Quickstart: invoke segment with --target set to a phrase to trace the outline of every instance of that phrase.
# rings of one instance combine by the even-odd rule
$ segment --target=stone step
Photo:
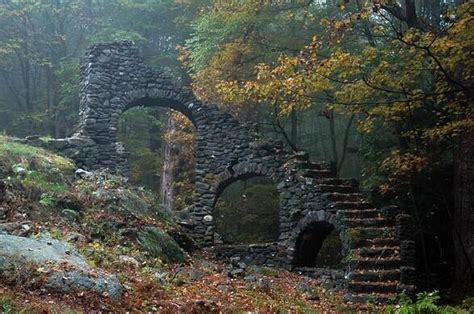
[[[305,161],[296,161],[295,164],[298,168],[302,169],[315,170],[331,170],[331,166],[327,163],[321,163]]]
[[[371,203],[364,201],[355,201],[357,202],[351,201],[337,201],[329,204],[329,207],[337,209],[349,209],[354,210],[369,209],[373,209],[373,205]]]
[[[396,281],[400,279],[400,271],[397,269],[389,269],[385,270],[371,270],[353,271],[348,274],[348,279],[351,281],[369,282],[390,281]]]
[[[392,238],[396,236],[396,231],[394,226],[389,226],[387,227],[356,227],[348,228],[347,231],[352,238],[364,239],[373,238],[371,239],[378,238]]]
[[[363,219],[357,218],[346,218],[343,220],[345,225],[346,226],[350,228],[363,227],[386,227],[393,226],[393,222],[387,219],[383,218],[361,218]]]
[[[395,257],[399,256],[399,250],[400,250],[398,246],[394,246],[390,247],[386,246],[388,247],[363,247],[359,249],[356,250],[359,255],[359,256],[364,257]]]
[[[388,304],[396,302],[398,295],[397,293],[348,293],[345,297],[346,300],[353,303],[357,303],[364,304],[368,303],[377,304]]]
[[[322,179],[318,179],[317,182],[318,184],[327,185],[345,185],[349,186],[358,187],[359,185],[358,181],[353,179],[333,178],[320,178]]]
[[[323,193],[322,196],[327,199],[331,202],[362,202],[363,200],[363,195],[360,193]]]
[[[390,282],[372,282],[356,281],[352,281],[348,283],[348,289],[350,292],[361,293],[397,293],[398,281]]]
[[[301,151],[300,152],[296,152],[293,156],[293,158],[299,162],[309,162],[309,154],[307,152]]]
[[[310,170],[305,170],[303,174],[302,173],[303,177],[318,179],[319,178],[324,178],[333,177],[334,175],[333,171],[329,170],[318,170],[308,169]]]
[[[399,245],[399,243],[397,239],[393,237],[378,237],[380,238],[364,239],[360,239],[356,244],[360,247],[364,247],[377,246],[375,247],[384,246],[395,246]]]
[[[358,192],[358,188],[350,185],[334,185],[320,184],[319,187],[320,188],[322,192],[341,193],[353,193]]]
[[[384,258],[363,258],[357,257],[349,261],[349,266],[351,270],[377,270],[384,269],[386,270],[399,268],[401,262],[399,257],[390,258],[392,257]]]
[[[352,219],[356,219],[375,218],[379,218],[382,214],[382,212],[376,209],[361,209],[359,210],[339,210],[338,212],[342,217]]]

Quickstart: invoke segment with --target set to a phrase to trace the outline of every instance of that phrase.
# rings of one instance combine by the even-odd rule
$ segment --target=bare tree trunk
[[[339,159],[338,156],[336,135],[335,126],[334,111],[330,111],[329,123],[329,127],[331,143],[332,155],[332,161],[336,167]]]
[[[172,207],[173,192],[174,172],[173,143],[165,138],[164,143],[163,161],[160,192],[161,204],[162,209],[170,211]],[[165,132],[172,132],[175,126],[171,115],[169,115]]]
[[[298,123],[297,114],[295,110],[293,110],[290,115],[291,117],[291,142],[297,146],[298,140]]]
[[[463,289],[474,286],[474,193],[474,130],[468,130],[461,140],[457,157],[455,161],[455,182],[454,189],[455,201],[453,235],[455,246],[455,284],[458,288]]]
[[[350,131],[355,116],[356,115],[352,114],[347,124],[345,131],[343,142],[342,151],[342,155],[337,168],[337,172],[340,173],[341,170],[345,160],[347,151],[348,144]]]
[[[321,124],[322,124],[321,120],[322,119],[318,117],[316,120],[317,122],[318,132],[317,132],[323,157],[325,161],[328,160],[327,153],[327,151],[323,135],[323,130]]]

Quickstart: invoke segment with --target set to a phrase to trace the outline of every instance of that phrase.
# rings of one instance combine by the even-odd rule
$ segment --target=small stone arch
[[[340,235],[343,235],[344,226],[340,217],[337,215],[328,211],[322,210],[309,212],[304,218],[299,221],[290,238],[288,248],[289,255],[288,258],[290,261],[292,267],[314,267],[314,265],[308,265],[308,259],[314,262],[324,241],[326,241],[328,235],[334,231],[339,234],[340,246],[340,260],[342,261],[347,253],[347,251],[344,246],[344,242]],[[304,246],[301,238],[307,235],[311,237],[307,240],[314,242]]]
[[[215,204],[220,195],[226,187],[239,180],[246,179],[254,177],[264,177],[270,179],[276,187],[280,182],[280,178],[278,174],[276,169],[272,168],[268,168],[264,167],[262,163],[254,162],[242,162],[240,163],[232,164],[227,167],[224,171],[217,175],[216,179],[213,185],[213,188],[216,192],[215,196],[214,203]]]

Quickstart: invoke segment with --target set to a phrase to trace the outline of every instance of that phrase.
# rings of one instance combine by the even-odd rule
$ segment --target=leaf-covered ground
[[[30,277],[28,270],[18,269],[13,278],[4,278],[0,270],[0,313],[88,313],[95,312],[140,313],[149,312],[172,313],[207,313],[250,312],[273,313],[279,312],[302,313],[333,313],[365,311],[395,313],[421,313],[420,309],[435,309],[434,313],[468,313],[472,307],[472,299],[467,299],[461,308],[436,307],[436,294],[424,294],[417,303],[407,302],[398,307],[384,308],[371,305],[351,305],[344,303],[341,294],[324,290],[318,281],[282,269],[247,265],[244,275],[237,278],[229,277],[229,261],[216,260],[209,251],[196,249],[173,215],[159,211],[158,201],[152,193],[128,183],[126,179],[112,175],[105,171],[74,175],[75,165],[70,161],[45,150],[22,144],[10,138],[0,136],[0,232],[29,237],[45,236],[71,243],[86,258],[91,267],[97,267],[117,276],[123,287],[122,297],[117,301],[112,301],[108,295],[100,295],[90,292],[72,292],[68,294],[45,289]]]
[[[0,137],[0,179],[6,188],[0,201],[0,228],[14,235],[34,237],[46,234],[50,237],[72,243],[88,260],[91,266],[101,268],[117,276],[124,287],[122,299],[114,302],[106,295],[101,296],[93,293],[75,292],[68,294],[44,289],[27,281],[28,275],[20,272],[7,284],[5,280],[0,281],[0,312],[5,313],[23,312],[28,313],[68,313],[101,311],[122,312],[157,312],[171,313],[230,312],[245,311],[276,312],[284,310],[294,312],[340,312],[347,308],[342,301],[342,296],[322,290],[316,280],[306,278],[282,269],[248,266],[244,276],[237,278],[229,278],[226,261],[215,260],[209,252],[196,250],[191,254],[177,247],[175,240],[177,234],[186,240],[186,232],[178,227],[173,216],[159,211],[154,195],[141,188],[130,185],[124,179],[102,171],[80,178],[73,175],[74,165],[68,160],[44,150],[19,143],[9,138]]]

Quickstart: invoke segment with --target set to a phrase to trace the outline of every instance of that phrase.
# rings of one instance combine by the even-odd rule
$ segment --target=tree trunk
[[[294,109],[291,113],[291,141],[294,145],[298,146],[298,123],[297,114],[295,110]]]
[[[330,137],[331,141],[332,157],[332,163],[337,167],[338,162],[339,158],[338,159],[337,143],[335,127],[334,111],[330,111],[329,125]]]
[[[461,139],[459,148],[455,163],[455,182],[454,186],[455,206],[453,218],[454,226],[453,226],[455,249],[455,287],[463,289],[474,286],[474,273],[473,269],[474,261],[474,174],[474,130],[468,130]]]
[[[345,130],[342,148],[342,155],[340,160],[338,164],[337,171],[339,175],[345,160],[348,146],[350,131],[355,116],[356,115],[352,114],[348,122]]]
[[[161,205],[162,209],[170,211],[172,207],[173,192],[174,170],[173,145],[174,144],[165,138],[164,141],[163,164],[162,168],[161,183],[160,191]],[[174,123],[171,115],[169,115],[165,132],[171,132],[174,128]]]

